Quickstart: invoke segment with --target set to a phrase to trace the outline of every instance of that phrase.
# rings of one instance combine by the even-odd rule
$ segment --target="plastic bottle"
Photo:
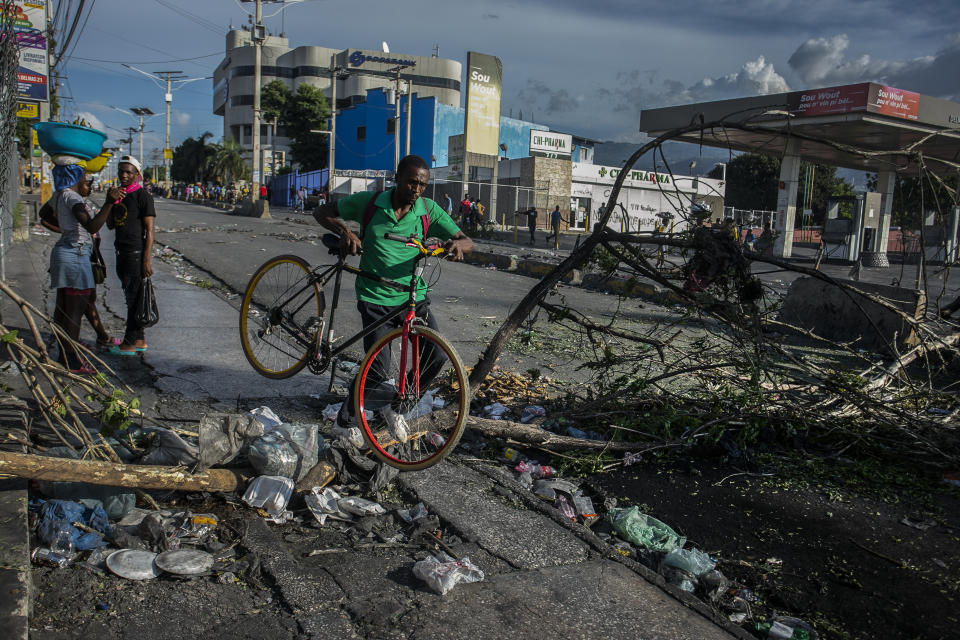
[[[533,464],[530,473],[535,478],[544,479],[556,476],[558,472],[555,468],[545,465]]]
[[[575,510],[566,497],[562,496],[557,497],[556,504],[557,508],[563,516],[575,522],[577,521]]]
[[[73,557],[74,553],[74,546],[72,538],[71,531],[66,528],[63,528],[56,532],[49,549],[54,553],[58,554],[69,559]]]
[[[430,432],[427,437],[429,443],[434,446],[438,448],[443,447],[447,440],[440,434],[435,432]]]

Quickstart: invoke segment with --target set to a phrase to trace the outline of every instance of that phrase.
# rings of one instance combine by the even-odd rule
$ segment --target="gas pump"
[[[881,194],[874,192],[860,192],[850,196],[834,196],[827,200],[827,213],[821,238],[824,245],[824,258],[846,260],[852,262],[861,261],[868,266],[881,266],[880,261],[886,262],[886,255],[877,245],[880,235],[880,212]],[[841,204],[851,204],[850,218],[839,218]]]

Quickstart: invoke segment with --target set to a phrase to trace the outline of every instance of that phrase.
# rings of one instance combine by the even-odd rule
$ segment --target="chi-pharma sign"
[[[572,136],[568,134],[557,133],[539,130],[530,130],[530,156],[536,156],[558,158],[570,158],[572,151]]]
[[[502,79],[502,63],[497,57],[468,51],[467,68],[467,87],[465,125],[465,152],[498,156],[500,110]]]

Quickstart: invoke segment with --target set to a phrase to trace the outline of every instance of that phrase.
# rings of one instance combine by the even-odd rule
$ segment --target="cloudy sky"
[[[429,56],[437,45],[441,56],[465,62],[468,49],[498,56],[503,61],[504,93],[502,112],[549,125],[554,129],[606,140],[626,142],[642,139],[637,126],[641,109],[865,81],[877,81],[919,93],[960,100],[960,3],[956,0],[919,0],[909,3],[886,0],[677,0],[654,2],[643,0],[485,0],[481,2],[458,0],[306,0],[279,12],[280,4],[264,4],[267,28],[276,35],[283,29],[292,46],[311,45],[376,49],[386,40],[392,52]],[[208,77],[223,57],[227,27],[245,24],[253,3],[228,0],[98,0],[65,69],[63,92],[68,118],[80,113],[96,124],[121,129],[136,122],[113,107],[145,106],[163,114],[163,91],[149,79],[118,64],[125,61],[147,71],[180,70],[190,77]],[[202,80],[184,85],[173,94],[172,142],[207,131],[222,136],[222,120],[212,114],[212,80]],[[162,146],[163,115],[147,121],[144,149]],[[108,127],[112,140],[123,136]]]

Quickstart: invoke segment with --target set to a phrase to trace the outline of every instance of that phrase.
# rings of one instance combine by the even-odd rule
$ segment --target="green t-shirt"
[[[430,221],[428,235],[443,240],[449,240],[460,231],[449,215],[432,200],[422,197],[417,200],[413,208],[398,221],[395,216],[391,201],[392,189],[382,192],[376,199],[374,213],[364,233],[360,268],[405,286],[409,285],[413,262],[418,254],[418,249],[383,237],[385,233],[407,236],[414,235],[422,241],[423,235],[421,216],[428,213]],[[408,294],[363,277],[356,277],[355,289],[358,300],[386,306],[396,306],[407,303]],[[362,224],[365,210],[374,192],[361,192],[337,201],[338,212],[341,218]],[[418,277],[417,300],[422,300],[427,290],[426,283]]]

